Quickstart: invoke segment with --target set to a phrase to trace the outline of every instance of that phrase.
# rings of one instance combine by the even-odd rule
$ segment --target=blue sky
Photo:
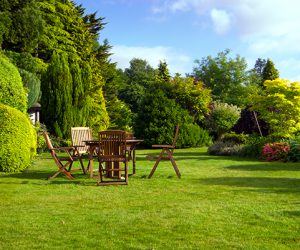
[[[129,66],[129,61],[133,58],[139,58],[146,59],[152,67],[157,67],[160,60],[166,60],[171,73],[191,73],[195,65],[194,61],[210,55],[215,57],[219,51],[223,51],[227,48],[231,50],[230,56],[234,57],[238,54],[246,59],[249,69],[253,67],[257,58],[271,59],[280,73],[281,78],[300,82],[300,34],[299,30],[300,18],[300,1],[296,0],[75,0],[78,4],[82,4],[88,14],[97,11],[99,17],[104,17],[107,24],[100,34],[100,43],[106,38],[113,47],[111,60],[117,63],[118,67],[123,69]]]

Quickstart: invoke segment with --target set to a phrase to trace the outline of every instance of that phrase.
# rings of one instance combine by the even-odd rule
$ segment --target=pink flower
[[[290,146],[288,143],[284,142],[274,142],[276,143],[271,143],[265,144],[262,150],[262,154],[264,158],[268,161],[286,160],[288,154],[290,150]]]

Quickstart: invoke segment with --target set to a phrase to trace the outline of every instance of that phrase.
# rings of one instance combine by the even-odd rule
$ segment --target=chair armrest
[[[52,148],[55,150],[73,150],[76,148],[72,146],[68,147],[62,147]]]
[[[160,145],[154,144],[156,145],[152,145],[152,148],[170,148],[171,149],[175,147],[171,145]]]

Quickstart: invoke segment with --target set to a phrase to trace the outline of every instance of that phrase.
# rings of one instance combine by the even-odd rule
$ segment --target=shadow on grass
[[[283,211],[283,214],[290,217],[300,217],[300,211]]]
[[[300,179],[294,178],[284,178],[262,177],[219,177],[217,178],[208,178],[199,180],[202,184],[209,185],[218,185],[238,187],[246,187],[264,189],[259,191],[264,191],[283,192],[296,193],[300,193]]]
[[[256,159],[250,158],[241,157],[235,156],[222,156],[210,155],[206,152],[182,152],[174,151],[173,158],[177,161],[185,160],[183,161],[190,160],[197,160],[201,161],[216,160],[221,160],[219,161],[226,160],[231,160],[244,162],[251,161],[256,161]],[[160,152],[154,153],[150,152],[152,153],[146,154],[143,156],[139,156],[138,155],[137,160],[145,160],[147,155],[154,156],[158,156]]]
[[[266,162],[261,164],[245,165],[237,165],[224,167],[227,169],[235,170],[250,171],[300,171],[300,164],[292,163],[282,163]]]
[[[63,174],[62,173],[52,180],[48,180],[48,177],[54,174],[54,170],[53,172],[49,171],[33,170],[27,170],[21,173],[3,174],[1,175],[1,179],[8,179],[14,178],[28,180],[43,180],[50,184],[80,184],[80,183],[83,179],[87,178],[87,175],[80,174],[79,172],[73,174],[75,178],[74,180],[70,180]],[[25,181],[20,184],[25,184],[30,183],[27,181]],[[0,183],[4,183],[5,182],[0,182]]]

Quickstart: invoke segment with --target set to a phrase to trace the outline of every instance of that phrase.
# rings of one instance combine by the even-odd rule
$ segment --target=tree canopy
[[[246,60],[238,55],[234,58],[229,57],[230,50],[229,49],[218,53],[217,57],[208,56],[199,60],[195,60],[196,66],[194,69],[192,75],[198,80],[203,82],[205,86],[211,89],[212,93],[213,99],[223,102],[240,106],[245,106],[245,102],[247,94],[247,88],[249,84],[247,70],[247,65]]]

